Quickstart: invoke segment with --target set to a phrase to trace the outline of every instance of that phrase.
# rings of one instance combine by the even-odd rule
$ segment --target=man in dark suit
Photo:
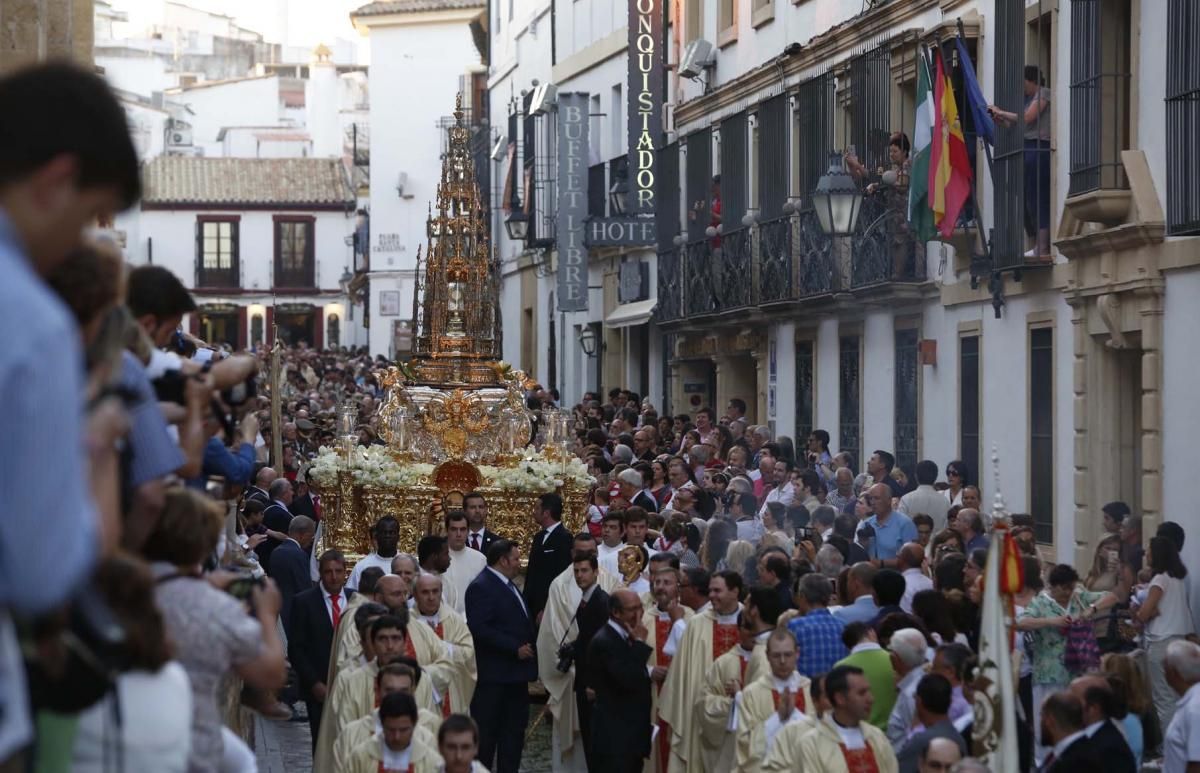
[[[317,517],[317,507],[309,483],[309,471],[306,470],[298,474],[293,485],[294,493],[292,501],[287,508],[294,515],[304,515],[316,521]]]
[[[591,674],[588,663],[588,648],[596,633],[605,626],[609,618],[609,596],[598,584],[599,570],[596,552],[578,553],[573,558],[573,572],[576,583],[582,592],[582,597],[574,619],[578,632],[573,645],[575,672],[574,686],[578,711],[580,730],[586,752],[590,754],[590,738],[591,720],[594,697],[594,686],[589,681]]]
[[[303,516],[295,516],[290,523],[288,533],[289,538],[271,553],[269,571],[279,590],[282,598],[281,617],[285,631],[290,629],[291,610],[296,595],[312,587],[309,550],[315,535],[315,524],[310,518]]]
[[[965,741],[955,728],[948,715],[953,693],[952,685],[946,677],[937,673],[930,673],[921,678],[916,688],[915,705],[916,717],[925,729],[913,735],[897,749],[897,757],[900,773],[920,773],[919,762],[924,758],[926,750],[934,738],[946,738],[955,743],[961,756],[966,756],[968,751]]]
[[[464,510],[467,516],[468,524],[467,546],[486,555],[490,545],[501,536],[487,529],[486,523],[488,514],[488,505],[483,495],[473,490],[464,497]]]
[[[480,733],[479,758],[484,766],[498,773],[518,773],[529,712],[528,682],[538,679],[534,625],[527,606],[513,581],[520,570],[520,548],[515,544],[501,538],[492,544],[487,555],[488,566],[470,583],[465,594],[465,608],[469,628],[474,640],[478,681],[471,704],[471,714],[478,724]]]
[[[278,477],[276,471],[272,468],[265,465],[260,466],[255,474],[254,484],[247,487],[243,497],[244,501],[256,500],[261,502],[265,505],[270,505],[270,497],[268,490],[271,483]]]
[[[264,512],[263,525],[269,530],[282,534],[287,534],[294,514],[288,509],[293,497],[293,490],[290,482],[285,478],[281,477],[274,480],[269,487],[269,494],[271,498],[271,503]],[[270,572],[270,557],[274,550],[278,548],[282,541],[269,536],[267,540],[259,547],[260,562],[266,571]]]
[[[1039,773],[1075,773],[1092,770],[1104,770],[1106,761],[1095,749],[1085,731],[1082,701],[1069,692],[1064,691],[1051,694],[1044,702],[1041,715],[1041,740],[1043,745],[1052,747],[1039,769]]]
[[[1091,674],[1074,679],[1070,685],[1070,692],[1083,702],[1083,719],[1089,746],[1105,760],[1106,770],[1110,773],[1136,773],[1137,767],[1132,751],[1123,734],[1114,722],[1114,717],[1120,712],[1117,705],[1118,699],[1106,677],[1099,674]]]
[[[288,659],[297,675],[301,693],[307,708],[314,752],[322,713],[329,688],[326,682],[334,633],[342,615],[346,612],[349,598],[344,588],[346,580],[346,563],[343,554],[335,550],[327,550],[319,558],[320,581],[317,586],[298,593],[293,600],[291,615],[291,627],[287,629],[288,647]]]
[[[643,607],[638,595],[626,588],[614,592],[609,599],[610,619],[591,641],[588,654],[589,681],[596,696],[592,714],[590,769],[616,773],[636,773],[642,770],[645,759],[650,753],[651,729],[651,681],[646,665],[653,649],[645,643],[647,631],[641,622]]]
[[[535,508],[534,519],[541,528],[532,540],[524,588],[524,596],[529,612],[536,624],[540,622],[540,617],[547,601],[549,588],[553,580],[570,566],[573,537],[561,524],[563,501],[557,494],[549,493],[541,496]]]

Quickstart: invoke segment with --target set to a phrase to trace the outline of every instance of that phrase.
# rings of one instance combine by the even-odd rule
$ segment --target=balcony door
[[[203,215],[196,221],[196,288],[239,288],[239,219],[235,216],[212,217]]]
[[[312,288],[316,287],[315,276],[315,248],[314,241],[315,219],[310,216],[274,216],[274,247],[275,277],[274,286],[280,288]]]

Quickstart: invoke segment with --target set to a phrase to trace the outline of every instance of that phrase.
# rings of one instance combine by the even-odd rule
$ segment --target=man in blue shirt
[[[70,64],[54,64],[21,69],[0,81],[0,190],[0,329],[11,332],[0,352],[0,434],[0,492],[5,528],[0,531],[0,718],[0,769],[22,765],[17,756],[32,736],[20,656],[8,612],[36,616],[64,604],[90,573],[98,547],[96,513],[87,484],[89,477],[85,436],[83,357],[79,333],[71,314],[42,281],[82,242],[84,228],[134,203],[141,195],[139,171],[124,112],[102,78]]]
[[[796,598],[801,614],[788,622],[788,628],[796,638],[798,648],[797,671],[811,678],[828,672],[835,664],[849,653],[841,638],[845,624],[830,613],[827,607],[833,593],[833,586],[828,578],[820,574],[810,573],[799,580]]]
[[[908,516],[892,509],[892,489],[884,483],[877,483],[869,489],[867,496],[868,503],[874,514],[864,522],[874,529],[874,539],[870,544],[869,557],[879,566],[896,567],[896,557],[903,545],[917,540],[918,535],[916,527]]]

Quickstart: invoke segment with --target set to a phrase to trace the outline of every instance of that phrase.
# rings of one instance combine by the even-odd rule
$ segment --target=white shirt
[[[126,770],[152,770],[164,773],[183,773],[187,768],[191,737],[192,695],[190,679],[180,663],[171,660],[156,673],[139,670],[122,673],[117,677],[116,688],[122,719],[119,736],[113,722],[113,693],[79,714],[70,770],[82,773],[98,773],[110,769],[117,745],[121,747]]]
[[[899,605],[904,612],[911,614],[913,597],[919,592],[933,589],[933,583],[931,579],[923,574],[920,568],[910,568],[903,571],[902,575],[906,582],[904,594]]]
[[[1184,636],[1194,632],[1191,612],[1188,600],[1188,588],[1185,580],[1172,577],[1165,573],[1159,573],[1152,578],[1150,586],[1160,588],[1162,592],[1157,607],[1158,614],[1148,622],[1145,629],[1147,641],[1161,641],[1174,636]]]
[[[383,767],[392,770],[398,770],[405,771],[409,769],[411,758],[411,741],[409,747],[399,752],[395,752],[391,750],[381,736],[380,740],[382,761]]]
[[[562,524],[558,521],[554,521],[550,526],[545,527],[545,532],[542,538],[542,544],[545,544],[549,537],[553,532],[556,529]]]
[[[487,569],[498,578],[512,591],[519,601],[524,612],[528,617],[528,610],[521,594],[511,579],[505,576],[494,568],[489,566]]]
[[[327,613],[330,617],[331,622],[333,621],[332,604],[331,595],[337,595],[339,598],[339,620],[341,615],[345,615],[348,601],[348,597],[345,588],[337,594],[331,594],[326,591],[323,586],[320,586]]]
[[[376,567],[381,569],[385,575],[391,573],[391,565],[395,556],[389,558],[380,556],[376,552],[372,552],[356,563],[347,582],[346,587],[357,590],[360,582],[363,571],[368,568]]]
[[[929,515],[933,520],[933,533],[938,533],[946,527],[947,515],[950,503],[947,497],[929,485],[919,485],[915,490],[903,496],[900,502],[899,511],[911,516],[923,513]]]
[[[1051,752],[1056,759],[1060,758],[1069,746],[1081,738],[1085,737],[1086,732],[1081,730],[1065,737],[1053,746]]]
[[[866,744],[864,735],[860,726],[850,727],[843,727],[834,720],[832,724],[838,732],[841,737],[843,745],[849,750],[857,750],[865,748]]]
[[[1163,773],[1184,773],[1189,762],[1200,762],[1200,683],[1192,685],[1177,703],[1175,713],[1166,731],[1164,745]]]
[[[474,540],[478,542],[480,553],[484,548],[486,526],[476,531],[469,531],[467,539],[467,543],[468,549],[472,545]]]
[[[795,498],[795,487],[790,481],[781,486],[777,486],[768,493],[764,499],[764,503],[758,512],[760,518],[766,513],[768,504],[772,502],[778,502],[786,506],[792,504]]]
[[[465,597],[467,588],[470,584],[486,566],[486,559],[483,554],[468,547],[458,551],[450,550],[450,565],[443,575],[443,581],[453,584],[456,592],[453,607],[457,612],[463,613],[465,609]]]
[[[622,576],[619,570],[619,553],[627,545],[623,542],[614,547],[608,547],[605,543],[601,542],[597,546],[597,556],[600,567],[604,569],[614,576],[619,578]]]

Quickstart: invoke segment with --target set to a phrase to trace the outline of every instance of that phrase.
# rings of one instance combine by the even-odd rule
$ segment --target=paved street
[[[260,773],[312,773],[310,733],[307,722],[284,722],[268,720],[257,715],[255,731],[257,759]],[[534,704],[531,708],[531,724],[537,723],[526,744],[522,771],[529,773],[548,773],[552,770],[550,756],[550,726],[548,713],[542,721],[537,721],[545,704]]]

